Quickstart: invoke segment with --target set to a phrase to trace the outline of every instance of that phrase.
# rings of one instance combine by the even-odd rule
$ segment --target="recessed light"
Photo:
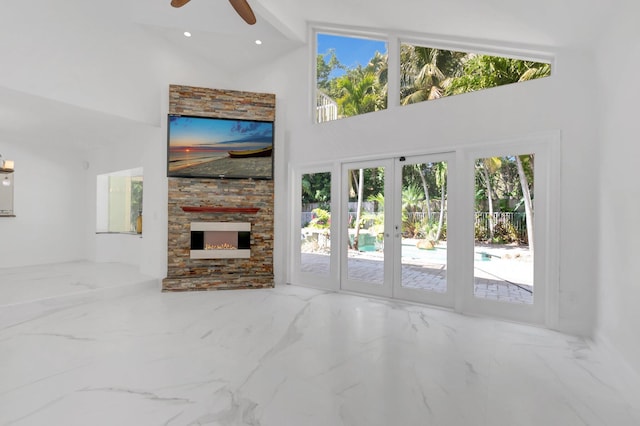
[[[256,41],[255,39],[255,44],[257,45],[261,45],[262,43],[262,41],[258,39]]]
[[[192,35],[190,32],[186,31],[183,33],[185,37],[191,37]]]

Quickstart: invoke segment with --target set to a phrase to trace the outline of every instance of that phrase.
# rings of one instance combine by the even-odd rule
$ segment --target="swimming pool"
[[[402,258],[405,259],[410,259],[426,261],[437,263],[446,264],[447,252],[446,248],[439,247],[429,250],[421,249],[417,248],[415,244],[402,244],[401,248]]]
[[[409,260],[417,260],[439,264],[447,264],[447,251],[446,247],[436,247],[430,250],[420,249],[414,244],[402,244],[401,248],[402,258]],[[490,261],[492,257],[477,251],[474,255],[474,261]]]

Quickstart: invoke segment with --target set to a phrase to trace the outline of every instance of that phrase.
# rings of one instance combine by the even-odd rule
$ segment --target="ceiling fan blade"
[[[170,5],[176,8],[179,8],[183,6],[189,2],[191,0],[172,0]]]
[[[246,0],[229,0],[231,4],[238,14],[250,25],[256,24],[256,18],[250,6]]]

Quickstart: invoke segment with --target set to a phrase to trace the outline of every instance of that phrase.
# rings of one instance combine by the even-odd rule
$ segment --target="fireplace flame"
[[[233,250],[237,249],[237,247],[231,244],[225,243],[221,243],[223,244],[206,244],[205,246],[205,250]]]

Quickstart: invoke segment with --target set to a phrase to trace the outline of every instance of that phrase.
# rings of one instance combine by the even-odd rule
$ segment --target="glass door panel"
[[[339,220],[332,220],[331,214],[333,210],[338,210],[336,200],[340,198],[334,193],[339,185],[335,185],[335,178],[341,174],[332,172],[333,165],[317,165],[309,167],[293,170],[293,179],[295,183],[292,189],[293,205],[291,227],[292,260],[289,273],[290,282],[329,290],[338,290],[340,285],[339,274],[339,250],[335,243]]]
[[[443,161],[410,164],[402,165],[401,242],[401,286],[406,288],[443,293],[447,291],[447,280],[446,276],[447,262],[446,218],[447,204],[447,163]]]
[[[399,298],[445,306],[453,306],[453,292],[448,280],[448,261],[456,244],[449,244],[447,233],[449,228],[448,213],[450,207],[449,198],[449,177],[454,164],[454,154],[432,155],[408,157],[400,157],[396,164],[396,193],[400,194],[395,209],[399,212],[395,226],[396,247],[394,295]]]
[[[384,282],[384,168],[380,167],[372,168],[348,169],[349,182],[348,209],[347,273],[348,279],[365,281],[381,286]]]
[[[534,304],[534,180],[534,154],[529,154],[505,156],[485,157],[475,159],[475,182],[474,243],[474,285],[473,294],[477,298],[509,303],[530,305]]]
[[[301,194],[300,267],[301,272],[323,275],[330,275],[331,246],[330,237],[331,213],[331,172],[305,173],[301,178]]]
[[[343,208],[344,253],[343,260],[343,288],[378,295],[391,296],[392,266],[390,258],[394,246],[386,244],[390,236],[391,218],[386,208],[387,205],[394,205],[391,188],[392,170],[393,164],[391,160],[383,161],[345,164],[343,168],[344,203]]]

